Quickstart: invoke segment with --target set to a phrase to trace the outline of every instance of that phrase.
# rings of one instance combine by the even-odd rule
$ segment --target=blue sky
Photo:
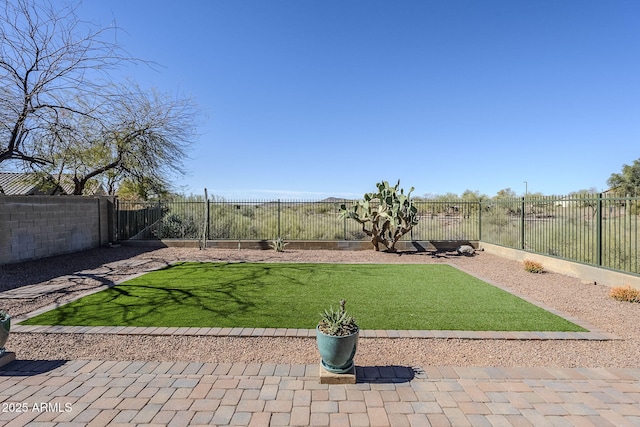
[[[356,197],[375,189],[376,181],[400,179],[403,187],[415,186],[415,195],[461,193],[469,188],[491,196],[506,186],[523,195],[526,181],[530,192],[561,194],[593,187],[603,191],[610,175],[640,157],[638,138],[640,134],[640,2],[634,0],[430,1],[183,0],[179,2],[155,0],[84,0],[78,12],[82,18],[105,26],[116,20],[118,40],[132,56],[159,63],[155,70],[138,65],[122,71],[142,84],[172,93],[193,96],[203,112],[197,140],[185,164],[190,173],[176,181],[177,189],[200,194],[203,188],[228,199],[249,198],[321,199],[329,196]]]

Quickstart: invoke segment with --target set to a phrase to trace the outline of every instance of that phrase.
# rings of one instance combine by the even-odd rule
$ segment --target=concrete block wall
[[[113,198],[103,197],[54,196],[0,196],[0,265],[74,252],[101,246],[112,240],[113,232]]]

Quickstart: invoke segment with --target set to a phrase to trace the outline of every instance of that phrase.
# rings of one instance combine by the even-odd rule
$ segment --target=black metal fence
[[[607,197],[597,194],[580,196],[561,197],[555,196],[473,201],[461,200],[414,200],[418,208],[419,222],[403,240],[439,240],[480,241],[627,272],[640,274],[639,247],[639,197]],[[200,239],[204,237],[210,240],[272,240],[280,236],[287,240],[366,240],[367,237],[358,223],[352,220],[339,218],[339,207],[343,202],[350,206],[351,201],[221,201],[182,200],[145,203],[119,201],[118,206],[118,231],[120,240],[157,238]]]
[[[123,202],[116,199],[117,221],[117,240],[140,239],[152,239],[157,237],[152,231],[162,220],[163,204],[159,203],[135,202]]]
[[[118,206],[119,214],[119,240],[159,238],[200,239],[205,233],[209,240],[271,240],[280,236],[287,240],[364,240],[366,236],[358,222],[345,218],[339,219],[339,206],[352,201],[311,202],[305,201],[211,201],[207,202],[186,200],[146,203],[120,201]],[[408,240],[478,240],[477,202],[442,202],[416,201],[420,223],[403,239]]]
[[[612,269],[636,274],[640,274],[639,249],[640,241],[639,198],[596,195],[561,197],[533,197],[481,202],[480,240],[485,242]]]

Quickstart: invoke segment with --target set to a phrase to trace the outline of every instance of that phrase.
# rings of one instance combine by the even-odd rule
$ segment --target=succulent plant
[[[6,321],[10,316],[8,312],[0,309],[0,321]]]
[[[346,302],[344,299],[340,301],[340,307],[339,311],[334,311],[333,307],[325,311],[321,315],[321,319],[319,323],[319,327],[320,331],[327,335],[338,336],[345,336],[350,335],[358,331],[359,328],[354,318],[346,312],[345,308]]]
[[[279,237],[275,240],[274,240],[270,243],[270,247],[276,251],[277,252],[284,252],[284,247],[289,244],[281,237]]]

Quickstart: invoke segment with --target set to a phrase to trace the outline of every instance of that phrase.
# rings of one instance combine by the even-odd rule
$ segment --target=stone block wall
[[[113,240],[114,199],[110,197],[48,196],[0,196],[0,265],[41,258],[98,247],[106,244]]]

